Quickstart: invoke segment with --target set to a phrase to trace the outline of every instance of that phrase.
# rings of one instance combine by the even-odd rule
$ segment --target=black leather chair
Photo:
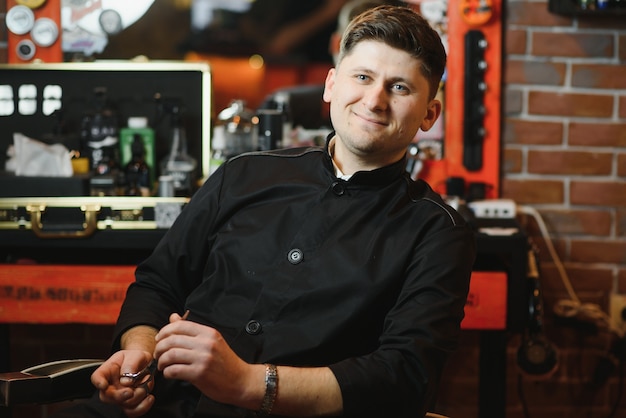
[[[17,404],[34,403],[42,404],[90,397],[94,392],[94,388],[90,382],[90,376],[103,361],[98,359],[74,359],[46,363],[25,369],[19,372],[0,373],[0,406],[9,407]]]
[[[94,389],[90,382],[90,376],[103,361],[98,359],[72,359],[41,364],[18,372],[0,373],[0,407],[9,407],[19,404],[43,404],[90,397],[93,393]],[[449,418],[442,415],[434,413],[427,413],[424,418]]]

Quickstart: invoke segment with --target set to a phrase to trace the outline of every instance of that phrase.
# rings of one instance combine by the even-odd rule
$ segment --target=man
[[[445,64],[445,53],[438,36],[424,19],[406,7],[383,6],[366,11],[353,20],[342,40],[338,63],[326,78],[324,100],[329,102],[334,131],[324,148],[291,149],[245,154],[225,162],[195,195],[149,259],[138,266],[135,283],[130,286],[116,328],[116,351],[91,377],[109,411],[93,416],[127,416],[184,417],[310,416],[380,416],[397,418],[422,416],[433,405],[446,355],[456,347],[475,252],[474,237],[461,218],[424,182],[411,180],[405,170],[405,151],[418,129],[429,130],[441,112],[441,104],[434,98]],[[148,365],[154,355],[162,377],[136,386],[128,376]]]
[[[281,88],[267,96],[258,108],[263,109],[277,109],[276,96],[281,95],[286,96],[288,100],[292,126],[308,129],[332,128],[327,104],[323,100],[324,84],[307,84]],[[330,36],[328,44],[328,51],[332,57],[333,63],[337,63],[342,35],[352,18],[364,11],[384,4],[395,5],[401,5],[401,2],[393,0],[351,0],[344,3],[337,16],[336,28]]]

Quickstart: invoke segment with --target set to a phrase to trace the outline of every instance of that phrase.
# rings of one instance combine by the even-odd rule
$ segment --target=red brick
[[[574,284],[575,294],[582,303],[596,305],[604,312],[608,311],[609,303],[608,296],[611,290],[604,290],[582,291],[578,290]],[[545,305],[552,310],[564,302],[567,304],[573,300],[570,294],[565,289],[564,285],[559,278],[556,290],[545,291],[544,294]],[[553,311],[547,312],[548,318],[554,318],[558,325],[562,325],[559,321],[563,319]],[[597,339],[591,339],[587,346],[598,346],[606,348],[606,344],[599,343]],[[586,274],[596,274],[592,269]],[[571,321],[567,321],[571,327]],[[584,322],[576,325],[584,325]],[[583,328],[589,328],[587,325]]]
[[[601,206],[626,206],[626,183],[610,182],[603,182],[599,181],[595,182],[589,181],[575,180],[571,182],[570,191],[570,203],[575,204]]]
[[[549,13],[547,2],[513,1],[515,2],[507,2],[507,17],[506,22],[510,25],[524,25],[535,26],[552,27],[561,26],[566,27],[572,25],[572,19],[555,14]]]
[[[626,96],[620,96],[619,99],[619,112],[618,110],[619,116],[621,119],[626,118]]]
[[[505,122],[503,134],[503,142],[513,144],[529,144],[552,145],[558,145],[563,143],[563,123],[559,122],[552,122],[528,120],[517,118],[507,118]]]
[[[626,177],[626,154],[618,154],[617,159],[617,172],[618,176],[622,177]]]
[[[606,210],[541,210],[540,213],[550,233],[563,234],[606,236],[610,235],[612,228],[612,215],[610,211]]]
[[[502,171],[506,173],[518,173],[522,171],[522,164],[523,158],[522,151],[518,149],[512,149],[508,148],[503,151]]]
[[[626,147],[626,123],[594,123],[570,122],[569,132],[568,145],[591,146],[595,147],[599,146],[614,147]]]
[[[526,204],[549,203],[555,204],[564,202],[564,189],[562,181],[548,180],[522,180],[504,179],[501,186],[503,198],[509,198],[514,200],[520,204]]]
[[[581,350],[570,350],[566,349],[561,351],[561,355],[559,359],[559,371],[558,376],[565,378],[570,378],[577,381],[581,375],[586,376],[591,376],[595,373],[598,363],[598,358],[606,353],[606,349],[602,348],[601,349],[585,347],[581,345]],[[560,333],[552,333],[553,337],[557,335],[560,337]],[[562,341],[560,339],[561,347],[563,347]]]
[[[508,88],[505,90],[504,101],[504,110],[507,115],[518,114],[522,112],[523,108],[523,94],[520,90]]]
[[[506,30],[505,45],[505,50],[507,54],[521,55],[526,53],[527,43],[527,31],[525,30],[511,29]]]
[[[559,57],[596,58],[610,58],[614,57],[614,38],[612,33],[581,33],[571,32],[565,33],[543,32],[535,32],[532,36],[532,49],[531,53],[538,56]]]
[[[571,245],[570,260],[585,263],[603,263],[626,264],[626,243],[622,242],[589,240],[572,240]]]
[[[624,237],[626,236],[626,208],[617,208],[616,212],[617,236]]]
[[[626,34],[623,34],[619,36],[619,41],[618,39],[619,44],[618,51],[618,56],[619,60],[623,62],[626,61]]]
[[[609,153],[603,153],[579,151],[541,151],[531,150],[528,155],[528,172],[538,174],[566,174],[589,175],[606,175],[611,174],[613,155]]]
[[[606,118],[611,117],[613,110],[613,97],[608,95],[598,94],[563,93],[538,91],[530,91],[528,101],[528,110],[530,114],[537,115],[569,116]]]
[[[547,241],[544,237],[542,232],[540,232],[538,226],[534,223],[522,229],[528,234],[529,240],[533,242],[533,245],[537,248],[540,255],[540,260],[544,261],[552,259],[548,248]],[[551,237],[552,244],[557,254],[561,259],[565,259],[567,255],[567,250],[568,240],[555,239],[555,237]],[[546,228],[551,228],[551,226],[547,224]]]
[[[553,85],[560,86],[564,84],[566,65],[562,63],[545,62],[537,61],[507,60],[505,70],[505,83],[522,84],[547,85]]]
[[[601,64],[572,64],[572,79],[571,83],[573,87],[611,89],[626,89],[626,77],[623,76],[626,74],[626,64],[619,65]]]

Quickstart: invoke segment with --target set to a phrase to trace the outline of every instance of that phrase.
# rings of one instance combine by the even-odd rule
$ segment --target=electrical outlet
[[[474,214],[477,218],[492,219],[513,219],[516,215],[516,203],[510,199],[490,199],[486,200],[474,201],[468,203],[468,207],[472,210]]]
[[[621,330],[622,334],[626,333],[626,294],[620,294],[612,293],[610,299],[610,317],[612,328],[617,330]]]

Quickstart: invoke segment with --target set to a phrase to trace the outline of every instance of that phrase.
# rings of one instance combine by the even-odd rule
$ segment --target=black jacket
[[[323,148],[302,148],[241,155],[222,165],[196,193],[149,259],[137,267],[136,282],[130,287],[117,324],[117,336],[130,327],[144,323],[159,328],[166,324],[170,313],[191,310],[189,319],[218,328],[235,352],[247,362],[302,366],[330,366],[342,388],[345,416],[415,417],[432,405],[447,354],[456,347],[475,251],[474,235],[461,218],[423,181],[412,181],[404,169],[404,160],[374,171],[355,173],[348,182],[336,178],[329,152]],[[203,397],[196,416],[246,416],[243,410],[217,405]]]

